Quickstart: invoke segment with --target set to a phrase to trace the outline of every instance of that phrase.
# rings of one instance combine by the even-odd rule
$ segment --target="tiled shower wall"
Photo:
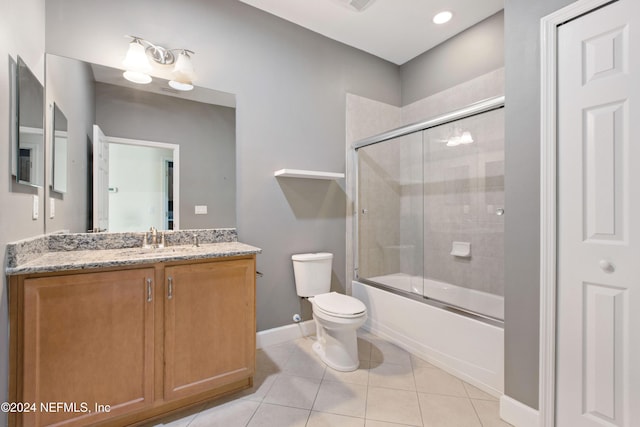
[[[360,259],[360,268],[370,276],[401,272],[413,275],[422,273],[423,262],[426,277],[503,296],[503,216],[496,215],[497,209],[503,208],[504,165],[502,110],[467,119],[456,126],[444,126],[424,132],[426,165],[422,165],[422,143],[416,143],[416,137],[422,138],[422,133],[404,137],[414,139],[397,144],[377,144],[378,154],[360,151],[360,166],[370,182],[361,187],[369,212],[377,211],[377,215],[361,216],[359,249],[367,252]],[[347,99],[347,152],[354,141],[396,127],[398,111],[401,125],[424,120],[487,98],[503,94],[504,71],[499,69],[468,82],[401,108],[384,105],[350,94]],[[447,147],[445,142],[451,133],[469,129],[474,138],[474,144]],[[450,256],[452,241],[471,241],[471,259]],[[380,130],[381,117],[394,125]],[[347,253],[351,253],[353,241],[347,234]],[[347,181],[347,190],[352,194],[355,183]],[[352,272],[352,265],[347,265],[347,271]]]

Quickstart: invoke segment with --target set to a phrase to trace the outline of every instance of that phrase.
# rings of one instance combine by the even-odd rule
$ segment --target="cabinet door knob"
[[[168,298],[169,300],[173,298],[173,280],[171,276],[169,276],[168,279]]]
[[[151,278],[147,278],[146,280],[147,286],[147,302],[151,302],[152,300],[152,280]]]
[[[599,261],[599,265],[602,270],[607,273],[613,273],[615,270],[615,266],[609,261],[604,259]]]

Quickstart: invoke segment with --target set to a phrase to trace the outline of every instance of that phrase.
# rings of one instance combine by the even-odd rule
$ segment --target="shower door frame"
[[[504,108],[505,104],[505,96],[497,96],[480,101],[450,112],[439,115],[423,121],[404,126],[353,142],[351,151],[352,170],[355,176],[354,181],[352,198],[353,202],[352,229],[352,235],[353,279],[365,283],[374,285],[374,282],[359,277],[359,222],[360,212],[358,195],[359,195],[358,149],[414,133],[419,132],[484,113]],[[503,321],[477,313],[453,306],[441,301],[432,300],[421,295],[416,295],[385,287],[385,290],[428,303],[443,309],[455,312],[465,316],[474,318],[498,326],[503,326]]]

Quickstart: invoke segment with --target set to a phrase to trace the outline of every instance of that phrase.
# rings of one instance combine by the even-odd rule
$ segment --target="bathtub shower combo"
[[[480,102],[451,113],[362,140],[354,144],[356,183],[354,226],[354,270],[353,295],[367,304],[370,317],[365,327],[394,341],[492,394],[499,395],[503,390],[503,350],[504,288],[503,269],[504,181],[504,97],[499,97]]]

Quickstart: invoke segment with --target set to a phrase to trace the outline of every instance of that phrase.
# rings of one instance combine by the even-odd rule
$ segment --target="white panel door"
[[[98,125],[94,125],[93,128],[93,231],[100,232],[108,230],[109,198],[109,145],[108,140]]]
[[[640,426],[640,0],[620,0],[563,25],[558,30],[558,287],[556,425],[560,427],[621,426]]]

